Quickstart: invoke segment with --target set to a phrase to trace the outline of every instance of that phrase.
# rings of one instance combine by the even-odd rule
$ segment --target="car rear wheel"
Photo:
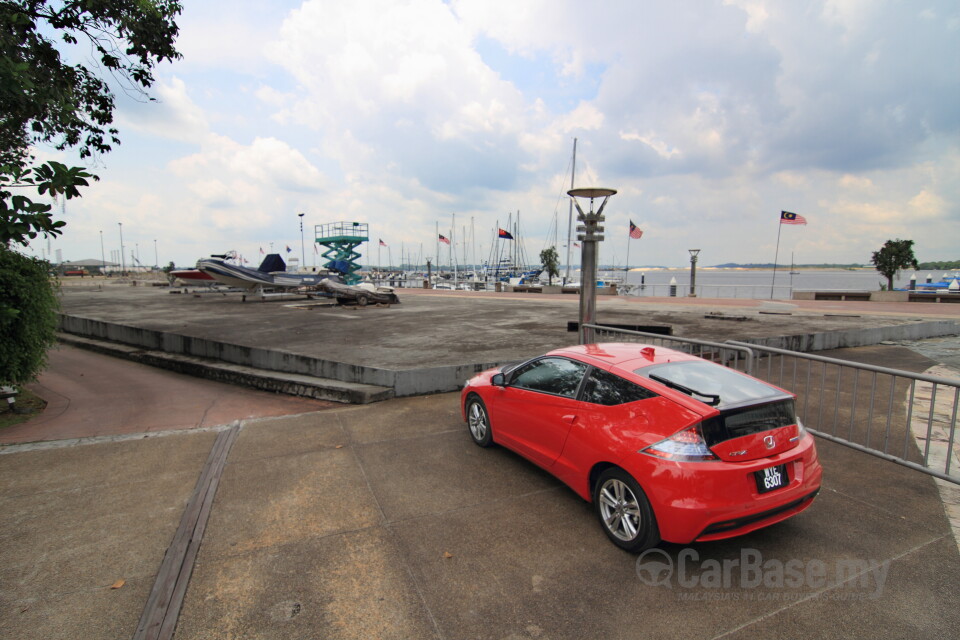
[[[356,304],[361,307],[366,307],[369,301],[369,297],[365,294],[358,294],[356,298]]]
[[[473,395],[468,398],[466,408],[467,423],[471,437],[476,444],[482,447],[490,447],[493,443],[492,434],[488,412],[482,400],[477,395]]]
[[[636,553],[656,545],[660,540],[656,520],[648,500],[637,482],[625,471],[616,467],[611,467],[602,472],[596,483],[594,490],[594,504],[602,528],[613,543],[625,550]]]

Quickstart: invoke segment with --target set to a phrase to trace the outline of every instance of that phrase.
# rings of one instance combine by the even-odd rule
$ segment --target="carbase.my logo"
[[[889,561],[880,562],[845,558],[838,558],[831,564],[818,559],[803,559],[795,558],[784,561],[777,559],[764,560],[760,550],[747,548],[741,549],[739,558],[714,559],[710,558],[701,561],[698,551],[685,547],[674,558],[663,549],[653,548],[639,555],[636,561],[637,576],[645,585],[671,588],[675,585],[687,589],[797,589],[812,593],[834,588],[860,589],[865,600],[881,596],[889,568]]]

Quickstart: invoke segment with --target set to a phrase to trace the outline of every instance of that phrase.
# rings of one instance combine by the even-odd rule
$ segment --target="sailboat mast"
[[[564,280],[564,284],[570,281],[570,266],[571,258],[572,238],[573,218],[572,214],[573,204],[573,199],[571,196],[569,199],[568,224],[567,251],[566,258],[566,274]],[[573,150],[570,189],[574,189],[575,172],[576,154],[577,138],[574,138]]]

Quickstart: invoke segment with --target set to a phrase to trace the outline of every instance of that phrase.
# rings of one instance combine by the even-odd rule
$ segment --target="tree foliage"
[[[33,379],[44,366],[47,349],[55,343],[58,302],[56,291],[50,280],[48,263],[0,246],[0,385],[19,386]]]
[[[559,257],[555,247],[552,246],[541,251],[540,256],[540,261],[548,275],[548,285],[552,285],[552,279],[559,275]]]
[[[42,144],[60,150],[76,148],[81,158],[90,158],[110,151],[120,141],[113,125],[114,97],[110,79],[124,90],[142,93],[154,83],[153,70],[157,63],[181,57],[174,47],[178,29],[173,19],[181,12],[181,4],[175,0],[0,0],[0,191],[1,241],[24,245],[37,236],[59,236],[64,222],[53,220],[52,207],[20,194],[24,191],[69,198],[81,195],[77,187],[88,185],[88,178],[97,179],[83,169],[52,162],[35,164],[31,149]],[[70,64],[65,58],[73,49],[84,63]]]
[[[919,266],[912,250],[914,242],[910,240],[897,240],[887,240],[882,248],[872,254],[871,262],[875,265],[877,271],[887,278],[887,290],[893,290],[893,281],[901,269],[911,268],[915,269]]]
[[[80,157],[94,159],[121,142],[113,125],[114,97],[112,86],[144,96],[154,81],[153,68],[162,61],[181,57],[174,47],[178,29],[174,21],[182,9],[178,0],[0,0],[0,384],[22,384],[35,376],[43,367],[46,349],[55,341],[57,296],[48,276],[48,264],[19,254],[10,246],[27,245],[32,238],[60,235],[66,222],[53,218],[53,205],[33,198],[69,199],[81,196],[79,188],[98,178],[81,167],[69,167],[56,161],[37,162],[32,150],[44,146],[59,150],[76,149]],[[70,57],[84,62],[71,64]]]

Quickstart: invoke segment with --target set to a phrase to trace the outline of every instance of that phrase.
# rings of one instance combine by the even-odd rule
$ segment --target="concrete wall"
[[[133,327],[75,316],[61,315],[61,330],[66,333],[127,345],[141,349],[199,357],[272,371],[305,375],[393,388],[396,396],[420,395],[458,390],[474,374],[503,363],[495,362],[444,366],[421,369],[392,370],[333,361],[286,352],[245,346]],[[952,321],[925,321],[888,327],[856,329],[750,340],[746,342],[802,352],[809,352],[848,347],[867,346],[890,340],[912,340],[960,334],[960,325]]]
[[[914,340],[960,334],[960,325],[953,321],[924,321],[913,323],[886,327],[864,328],[827,332],[752,339],[741,341],[749,343],[801,352],[812,352],[833,349],[875,345],[885,341]]]
[[[483,363],[445,366],[423,369],[393,370],[346,363],[311,357],[278,350],[263,349],[158,331],[133,327],[75,316],[60,315],[60,329],[65,333],[132,346],[144,350],[171,353],[215,360],[272,371],[305,375],[393,388],[396,396],[418,395],[459,390],[465,381],[477,373],[501,363]]]

